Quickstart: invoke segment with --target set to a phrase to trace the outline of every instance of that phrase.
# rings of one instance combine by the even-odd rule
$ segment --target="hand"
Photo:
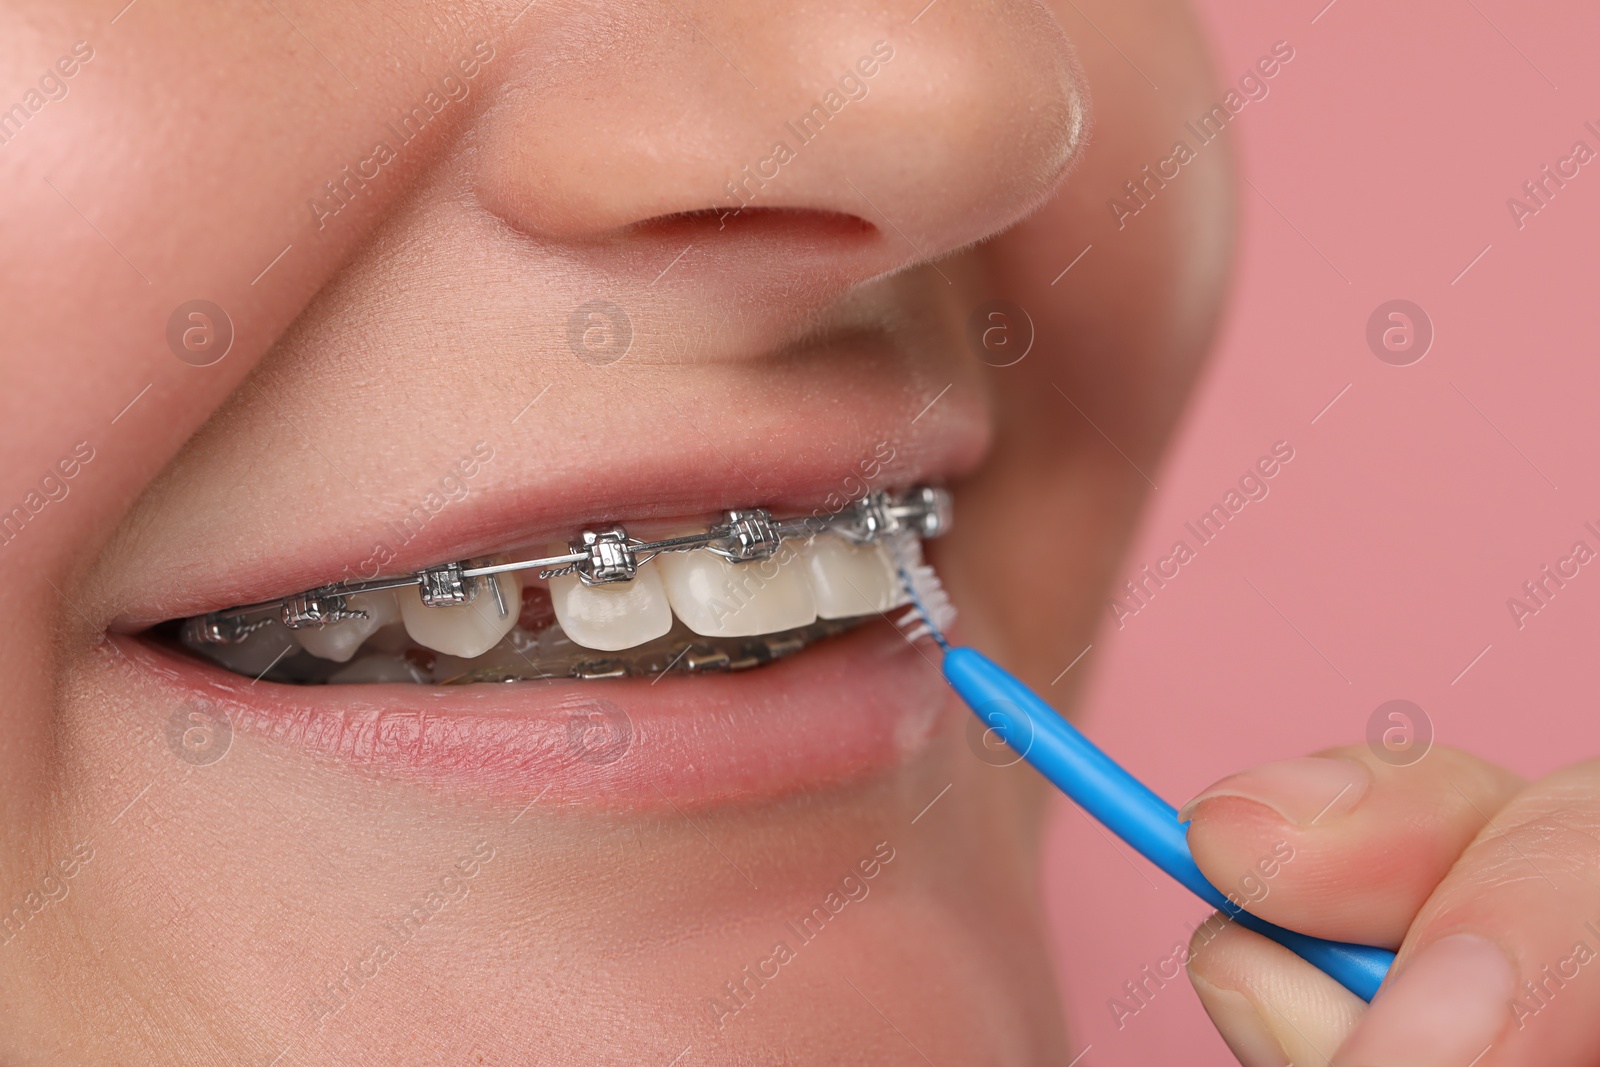
[[[1289,951],[1216,916],[1198,930],[1190,946],[1189,975],[1214,1023],[1245,1067],[1334,1064],[1338,1067],[1502,1067],[1513,1064],[1564,1067],[1595,1063],[1600,1040],[1600,760],[1568,767],[1532,783],[1467,753],[1437,747],[1410,767],[1390,766],[1360,745],[1270,764],[1221,780],[1184,807],[1193,854],[1205,876],[1260,918],[1317,936],[1399,949],[1395,967],[1370,1007]]]

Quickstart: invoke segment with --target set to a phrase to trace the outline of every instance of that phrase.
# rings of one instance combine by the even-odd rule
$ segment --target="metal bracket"
[[[624,528],[619,525],[602,531],[584,530],[577,541],[572,542],[570,546],[573,553],[585,553],[587,558],[576,564],[576,571],[583,584],[592,586],[632,580],[637,574],[637,561],[633,544],[629,539]]]
[[[423,604],[432,607],[463,604],[473,601],[478,594],[480,582],[477,578],[463,575],[464,563],[453,562],[419,572],[419,593]]]

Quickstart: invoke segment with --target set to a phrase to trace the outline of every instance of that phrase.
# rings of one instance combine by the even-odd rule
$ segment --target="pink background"
[[[1600,66],[1593,61],[1600,16],[1594,4],[1464,0],[1399,4],[1338,0],[1313,23],[1325,1],[1201,0],[1222,79],[1236,79],[1277,40],[1288,39],[1297,56],[1228,128],[1242,168],[1241,241],[1234,296],[1207,377],[1164,469],[1122,578],[1153,562],[1278,439],[1296,448],[1265,501],[1250,504],[1120,631],[1107,625],[1076,669],[1092,672],[1083,717],[1090,735],[1176,804],[1235,768],[1365,738],[1368,715],[1390,698],[1414,700],[1431,718],[1439,743],[1465,747],[1534,775],[1600,751],[1593,695],[1599,682],[1600,561],[1587,566],[1519,631],[1506,601],[1581,538],[1600,550],[1584,521],[1600,522],[1594,281],[1600,216],[1600,159],[1587,166],[1519,231],[1505,202],[1581,139],[1600,151]],[[1119,1030],[1107,1003],[1143,966],[1165,958],[1207,910],[1061,802],[1050,829],[1047,890],[1064,992],[1081,1066],[1234,1063],[1181,978]],[[1411,367],[1380,363],[1364,340],[1368,315],[1394,297],[1420,303],[1437,331],[1430,352]]]

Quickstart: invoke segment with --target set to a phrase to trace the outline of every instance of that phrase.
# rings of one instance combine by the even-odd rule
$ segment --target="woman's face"
[[[1106,581],[1204,347],[1227,255],[1227,162],[1218,147],[1121,223],[1106,205],[1214,101],[1193,25],[1173,2],[732,5],[708,0],[426,4],[4,4],[10,86],[44,71],[68,90],[27,113],[0,151],[10,221],[0,269],[9,290],[6,507],[47,475],[69,487],[7,536],[4,722],[0,1059],[8,1063],[1041,1063],[1067,1060],[1034,882],[1040,791],[949,697],[929,648],[908,645],[881,619],[749,672],[474,685],[290,685],[215,668],[150,629],[159,623],[337,582],[569,540],[581,528],[684,529],[738,507],[798,516],[923,482],[954,487],[955,528],[928,548],[961,612],[960,634],[1065,706],[1091,661],[1063,673],[1092,639]]]

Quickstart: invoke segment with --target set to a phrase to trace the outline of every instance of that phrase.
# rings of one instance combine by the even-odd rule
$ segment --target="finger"
[[[1230,1049],[1245,1067],[1281,1067],[1289,1062],[1299,1067],[1327,1067],[1334,1052],[1360,1020],[1366,1006],[1359,998],[1287,949],[1216,914],[1194,932],[1187,970],[1201,1002]]]
[[[1365,746],[1349,746],[1309,758],[1270,763],[1221,780],[1186,805],[1180,816],[1192,819],[1187,838],[1196,861],[1206,877],[1238,905],[1274,923],[1319,937],[1396,947],[1425,901],[1489,818],[1524,785],[1517,776],[1462,751],[1437,746],[1418,762],[1401,768],[1380,760]]]
[[[1477,1063],[1477,1067],[1535,1064],[1545,1067],[1576,1067],[1593,1063],[1600,1040],[1600,760],[1564,769],[1536,783],[1504,806],[1468,847],[1427,902],[1407,936],[1393,973],[1336,1062],[1363,1067]]]

